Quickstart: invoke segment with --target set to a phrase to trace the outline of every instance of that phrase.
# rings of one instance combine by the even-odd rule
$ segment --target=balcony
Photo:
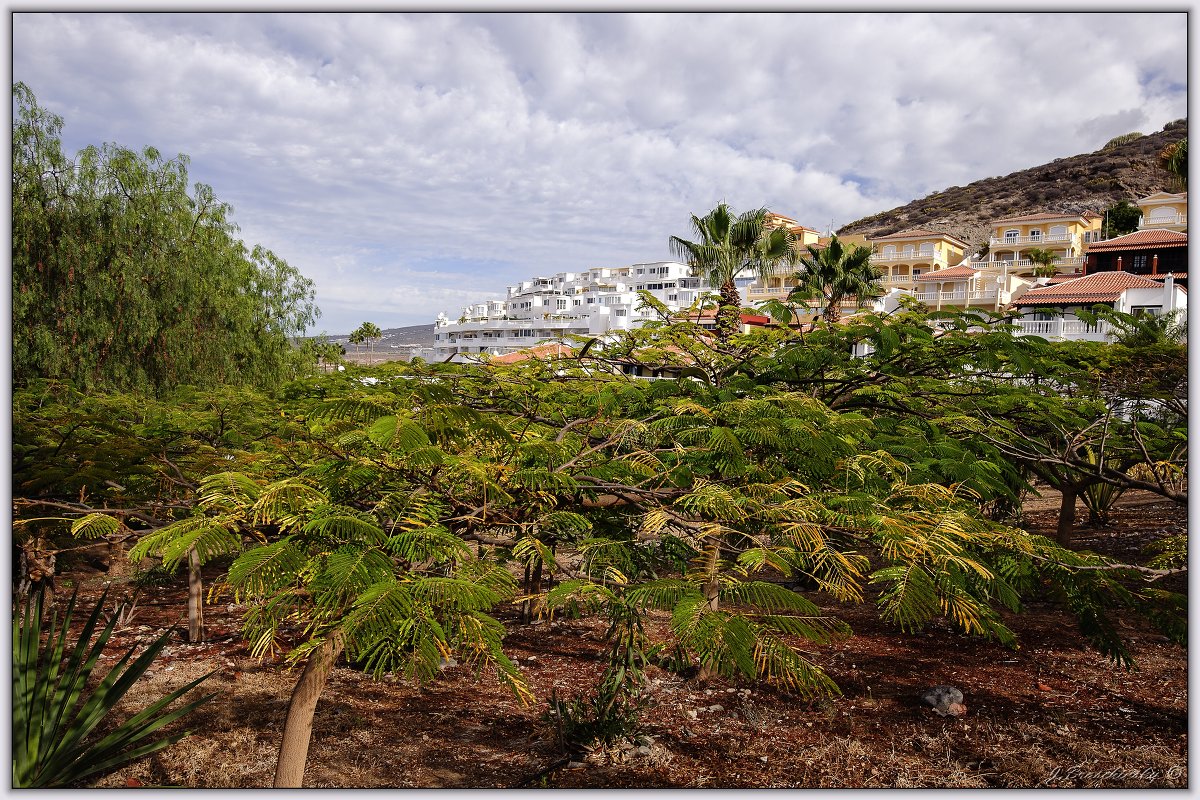
[[[1184,226],[1188,223],[1186,215],[1176,214],[1158,214],[1147,220],[1144,216],[1139,219],[1138,230],[1149,229],[1157,229]]]
[[[1009,260],[997,260],[979,263],[976,268],[987,268],[994,271],[1004,268],[1010,273],[1028,270],[1031,271],[1040,266],[1027,259]],[[1087,260],[1085,256],[1057,257],[1053,265],[1059,272],[1071,271],[1086,264]]]
[[[997,299],[997,292],[994,288],[989,290],[969,290],[919,292],[914,295],[919,301],[929,304],[946,303],[986,302],[991,303]]]
[[[788,287],[750,287],[747,291],[749,296],[761,299],[780,297],[786,297],[794,287]]]
[[[947,260],[942,253],[935,252],[919,253],[913,253],[888,255],[876,254],[872,255],[871,262],[880,264],[899,263],[910,263],[931,264],[941,266],[947,266]]]
[[[1019,320],[1015,323],[1017,327],[1015,334],[1020,335],[1033,335],[1056,340],[1094,341],[1103,342],[1109,340],[1111,330],[1109,324],[1101,322],[1097,325],[1089,325],[1077,319],[1069,318],[1059,318],[1047,320]]]
[[[469,320],[465,322],[449,321],[440,328],[451,334],[461,335],[489,331],[493,332],[537,328],[556,332],[576,327],[586,327],[587,323],[576,317],[561,319],[546,319],[539,313],[536,317],[524,318],[478,320]],[[550,311],[552,317],[561,316]]]
[[[1075,234],[1058,235],[1003,237],[990,237],[989,242],[990,249],[1020,246],[1068,245],[1074,247],[1079,247],[1079,236]]]

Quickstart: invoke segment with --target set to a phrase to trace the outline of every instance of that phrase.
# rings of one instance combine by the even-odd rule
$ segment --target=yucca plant
[[[158,731],[214,697],[212,693],[171,711],[168,707],[213,674],[205,675],[166,695],[98,739],[89,737],[151,665],[170,638],[170,630],[156,639],[134,660],[135,646],[130,648],[112,669],[93,687],[89,681],[115,626],[117,615],[112,616],[96,637],[107,590],[95,606],[73,645],[67,645],[77,597],[73,594],[59,623],[57,612],[51,618],[44,644],[42,620],[44,593],[39,591],[13,618],[13,788],[65,787],[157,752],[191,733],[183,730],[158,739],[150,739]]]

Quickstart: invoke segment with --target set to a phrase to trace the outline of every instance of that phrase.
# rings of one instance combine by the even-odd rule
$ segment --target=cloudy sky
[[[40,104],[63,117],[66,150],[107,142],[191,156],[191,176],[231,205],[246,243],[265,245],[314,280],[323,315],[313,332],[345,333],[366,319],[385,327],[431,322],[439,310],[456,317],[462,305],[502,294],[506,285],[534,275],[670,258],[668,236],[689,234],[688,219],[725,200],[740,211],[764,205],[823,231],[946,188],[1098,149],[1112,137],[1134,131],[1151,133],[1186,114],[1187,17],[1185,13],[1073,14],[460,14],[14,13],[13,79],[30,85]]]

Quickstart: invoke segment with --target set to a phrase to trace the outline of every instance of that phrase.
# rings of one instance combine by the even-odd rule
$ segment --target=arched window
[[[1052,240],[1063,240],[1068,238],[1067,229],[1065,225],[1057,225],[1050,227],[1048,238]]]
[[[896,256],[896,249],[895,245],[891,245],[889,244],[883,248],[883,259],[894,259]]]
[[[905,246],[903,252],[903,256],[906,258],[912,258],[915,254],[915,250],[914,246],[910,244]]]
[[[1019,238],[1020,234],[1019,229],[1009,229],[1004,232],[1003,237],[1006,242],[1015,242]]]
[[[1029,231],[1029,238],[1031,242],[1037,242],[1041,241],[1041,233],[1040,229],[1033,229]]]
[[[934,244],[927,242],[920,245],[920,255],[923,257],[932,257],[934,254]]]

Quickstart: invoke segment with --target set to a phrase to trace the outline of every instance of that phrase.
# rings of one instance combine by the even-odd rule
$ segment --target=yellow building
[[[899,288],[912,290],[917,288],[916,278],[927,273],[961,264],[968,244],[948,234],[921,229],[911,229],[868,240],[873,250],[872,263],[878,266],[883,273],[883,284],[885,289]]]
[[[1086,261],[1085,254],[1088,243],[1101,239],[1102,216],[1089,211],[1082,214],[1035,213],[1001,219],[993,221],[986,267],[1011,275],[1032,275],[1038,265],[1027,259],[1027,253],[1033,249],[1049,250],[1057,256],[1054,265],[1059,273],[1082,273]]]
[[[1142,216],[1139,222],[1139,230],[1170,230],[1183,233],[1187,233],[1187,192],[1179,193],[1158,192],[1137,201]]]
[[[793,278],[796,270],[795,266],[779,266],[765,281],[756,280],[746,288],[744,300],[752,305],[763,300],[773,299],[780,300],[784,299],[796,284]],[[798,224],[795,219],[770,211],[766,216],[766,225],[774,227],[785,227],[791,233],[800,252],[804,254],[806,246],[822,244],[819,232],[814,229]]]

